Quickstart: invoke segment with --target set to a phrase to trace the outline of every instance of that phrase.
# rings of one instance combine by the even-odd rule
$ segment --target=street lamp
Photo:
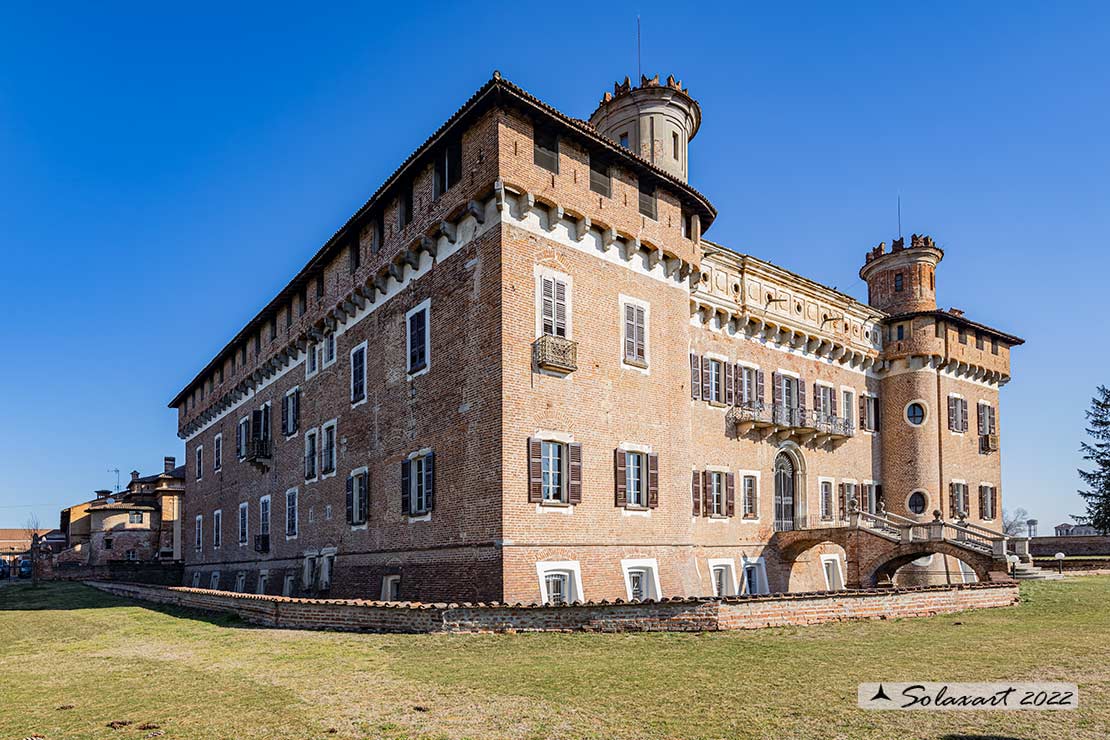
[[[1063,567],[1063,563],[1066,556],[1064,552],[1057,552],[1054,556],[1058,563],[1059,573],[1062,574]]]
[[[1011,570],[1011,576],[1016,576],[1016,565],[1019,561],[1019,557],[1015,554],[1011,554],[1007,556],[1007,561],[1009,562]]]

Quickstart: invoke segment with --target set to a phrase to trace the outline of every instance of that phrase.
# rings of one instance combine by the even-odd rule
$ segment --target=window
[[[841,520],[847,520],[849,508],[849,502],[854,500],[859,504],[857,483],[853,482],[842,482],[841,484],[839,508],[838,511]]]
[[[814,389],[814,400],[815,410],[821,418],[829,419],[836,416],[835,394],[835,389],[829,386],[815,384]]]
[[[270,334],[269,339],[272,343],[277,337],[277,322],[276,317],[270,321]]]
[[[192,579],[192,588],[200,588],[200,583],[201,573],[198,571],[194,571]]]
[[[980,508],[980,518],[984,520],[992,520],[996,518],[996,513],[997,492],[995,487],[987,484],[983,484],[979,486]]]
[[[428,514],[434,507],[434,453],[430,451],[421,454],[419,453],[402,462],[402,513],[414,517]]]
[[[412,181],[409,181],[402,184],[398,200],[397,225],[398,231],[403,229],[412,222],[413,218],[414,202],[414,189]]]
[[[546,603],[550,605],[561,605],[567,603],[567,597],[569,581],[569,574],[553,572],[545,575],[545,581],[547,592],[547,598]]]
[[[332,421],[322,427],[323,437],[322,454],[320,470],[322,476],[332,475],[336,472],[337,454],[336,444],[337,440],[336,426],[336,422]]]
[[[299,408],[300,392],[299,388],[294,388],[286,393],[282,400],[282,432],[285,437],[291,437],[297,433],[299,426]]]
[[[672,155],[677,162],[680,158],[680,140],[677,132],[672,132]]]
[[[624,307],[624,359],[626,363],[642,367],[647,367],[646,354],[646,308],[640,304],[626,303]]]
[[[222,468],[222,434],[218,434],[214,436],[213,451],[213,471],[219,472]]]
[[[543,500],[550,502],[566,502],[566,492],[564,468],[565,464],[565,444],[545,439],[542,443],[542,462]]]
[[[323,343],[323,360],[322,367],[327,367],[334,363],[336,359],[336,339],[334,333],[329,333],[325,335]]]
[[[536,127],[534,134],[534,164],[556,174],[559,172],[559,146],[557,134]]]
[[[991,350],[992,354],[997,355],[999,354],[999,345],[998,341],[996,337],[991,337]]]
[[[129,561],[137,561],[138,559],[137,551],[133,549],[130,549],[125,552],[125,559]]]
[[[761,557],[753,562],[745,561],[743,568],[744,577],[743,582],[743,593],[748,595],[769,593],[769,589],[766,574],[765,563]]]
[[[713,590],[714,596],[720,597],[726,595],[726,586],[728,575],[728,569],[724,566],[717,566],[712,568]]]
[[[195,449],[195,480],[201,480],[203,475],[203,446],[201,445]]]
[[[960,482],[952,482],[950,485],[950,508],[949,515],[952,517],[966,516],[969,512],[968,487],[966,483]]]
[[[924,423],[926,416],[924,406],[918,402],[911,402],[906,408],[906,419],[911,425],[920,426]]]
[[[407,332],[407,349],[408,371],[409,375],[416,375],[427,371],[430,364],[429,358],[430,352],[430,329],[429,324],[430,300],[426,300],[406,314]]]
[[[256,592],[259,594],[267,594],[268,578],[268,571],[260,571],[259,573]]]
[[[552,562],[538,562],[536,566],[539,583],[541,602],[550,605],[556,605],[584,601],[581,583],[580,569],[577,561],[554,561]]]
[[[245,545],[248,541],[248,527],[249,507],[248,503],[244,502],[239,505],[238,530],[238,544]]]
[[[725,473],[717,471],[708,471],[708,477],[710,504],[710,511],[712,516],[727,516],[725,482]]]
[[[705,368],[708,378],[706,386],[709,392],[705,400],[718,403],[724,403],[725,400],[724,395],[724,363],[718,359],[705,358]]]
[[[211,590],[219,590],[220,576],[220,571],[213,571],[210,576],[210,582],[209,586]]]
[[[307,348],[306,367],[306,379],[315,375],[319,369],[319,348],[317,344],[312,344]]]
[[[624,132],[619,135],[619,145],[623,148],[630,148],[630,141],[628,132]]]
[[[896,335],[896,340],[900,341],[905,339],[905,327],[903,324],[899,324],[895,327]]]
[[[820,502],[820,518],[823,520],[831,520],[833,517],[833,492],[832,481],[820,481],[820,491],[821,495]]]
[[[382,580],[381,601],[400,601],[400,595],[401,575],[385,575]]]
[[[976,349],[983,350],[985,346],[984,340],[984,336],[980,333],[976,332]]]
[[[745,475],[742,479],[743,492],[742,513],[744,518],[758,518],[757,482],[757,477],[750,475]]]
[[[245,591],[246,573],[241,571],[237,573],[236,578],[234,589],[235,592],[241,593]]]
[[[322,300],[325,294],[325,278],[324,273],[320,272],[316,277],[315,290],[317,299]]]
[[[434,197],[438,198],[455,185],[461,181],[462,169],[462,151],[460,139],[452,139],[436,156],[434,178]]]
[[[871,514],[877,514],[882,498],[882,489],[881,485],[874,483],[868,483],[864,484],[864,503],[866,511]]]
[[[305,481],[311,481],[317,479],[317,434],[316,430],[308,430],[305,436]]]
[[[914,515],[920,515],[925,512],[927,505],[927,499],[923,492],[918,491],[912,493],[909,497],[907,503],[908,508]]]
[[[965,327],[961,326],[958,330],[958,335],[960,344],[967,345],[967,332]]]
[[[270,509],[271,499],[268,495],[260,498],[259,503],[259,534],[264,537],[268,537],[270,533]]]
[[[240,419],[237,429],[236,444],[236,449],[237,459],[241,461],[246,458],[248,444],[250,437],[250,417],[244,417]]]
[[[298,533],[298,493],[297,489],[291,489],[286,492],[286,537],[295,537]]]
[[[826,590],[833,591],[844,589],[844,581],[839,558],[837,555],[822,555],[821,559],[825,580]]]
[[[286,309],[285,314],[285,325],[287,329],[292,326],[293,316],[293,306],[292,301]]]
[[[865,431],[875,432],[879,430],[878,398],[874,396],[863,396],[861,399],[861,411],[860,426]]]
[[[384,240],[384,216],[382,212],[377,212],[371,220],[371,249],[373,254],[377,254],[381,250]]]
[[[753,409],[760,405],[762,400],[759,391],[761,384],[759,380],[759,371],[755,368],[747,366],[738,366],[737,371],[737,404],[745,408]]]
[[[144,520],[144,516],[142,511],[129,511],[129,524],[142,524]]]
[[[904,288],[904,277],[903,273],[896,273],[894,279],[894,288],[895,292],[902,292]]]
[[[635,560],[621,560],[624,575],[628,599],[641,601],[660,598],[657,561],[653,559],[639,559]]]
[[[998,434],[998,422],[995,416],[995,412],[994,407],[984,401],[980,401],[976,408],[979,415],[979,435],[985,435]],[[979,446],[979,452],[989,452],[992,446],[987,443],[981,443]]]
[[[222,545],[222,510],[217,509],[213,513],[213,548],[218,550]]]
[[[954,432],[961,433],[968,431],[968,404],[966,399],[955,395],[948,396],[949,430]]]
[[[568,301],[568,287],[566,281],[555,277],[543,276],[539,279],[541,283],[541,327],[542,335],[547,336],[567,337]]]
[[[346,499],[347,521],[349,525],[358,525],[365,524],[368,519],[368,472],[366,468],[361,468],[352,472],[346,482]]]
[[[590,180],[589,182],[590,190],[606,197],[611,197],[611,180],[610,169],[607,163],[603,161],[595,155],[590,155]]]
[[[852,418],[853,410],[855,406],[855,396],[854,392],[850,390],[842,389],[842,417],[850,423]]]
[[[352,350],[350,356],[351,379],[350,384],[350,395],[352,406],[366,401],[366,343],[364,342]]]
[[[203,516],[198,514],[195,518],[195,541],[194,545],[196,550],[200,550],[202,547]]]
[[[644,216],[653,219],[657,219],[656,210],[656,195],[654,185],[641,178],[639,182],[638,193],[639,212]]]
[[[629,506],[643,507],[647,505],[646,486],[647,473],[646,466],[646,455],[641,452],[626,452],[626,480],[627,502]]]

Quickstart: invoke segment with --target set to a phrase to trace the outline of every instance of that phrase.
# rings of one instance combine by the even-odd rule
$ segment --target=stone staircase
[[[1063,578],[1061,574],[1038,567],[1032,563],[1019,562],[1014,565],[1014,578],[1020,580],[1059,580]]]

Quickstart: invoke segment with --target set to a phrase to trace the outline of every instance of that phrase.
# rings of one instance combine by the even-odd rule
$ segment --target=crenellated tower
[[[912,234],[910,247],[905,247],[903,238],[893,240],[891,251],[887,252],[885,242],[881,243],[867,254],[865,264],[859,272],[860,276],[868,285],[868,303],[876,308],[891,314],[937,310],[935,271],[944,254],[931,237],[924,235]]]

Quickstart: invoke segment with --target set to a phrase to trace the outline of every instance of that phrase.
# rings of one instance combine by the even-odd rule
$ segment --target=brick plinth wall
[[[973,609],[1015,605],[1020,598],[1015,582],[897,589],[802,593],[716,599],[682,599],[637,603],[593,603],[555,607],[491,604],[419,604],[345,600],[304,599],[124,583],[88,582],[97,589],[120,596],[203,611],[235,614],[251,624],[283,628],[405,633],[451,632],[462,633],[549,631],[622,632],[670,631],[691,632],[753,629],[772,626],[807,625],[850,620],[930,616]]]
[[[1110,536],[1095,536],[1078,535],[1080,536],[1044,537],[1037,537],[1031,538],[1029,544],[1030,554],[1035,557],[1052,557],[1058,552],[1063,552],[1068,556],[1110,555]]]

